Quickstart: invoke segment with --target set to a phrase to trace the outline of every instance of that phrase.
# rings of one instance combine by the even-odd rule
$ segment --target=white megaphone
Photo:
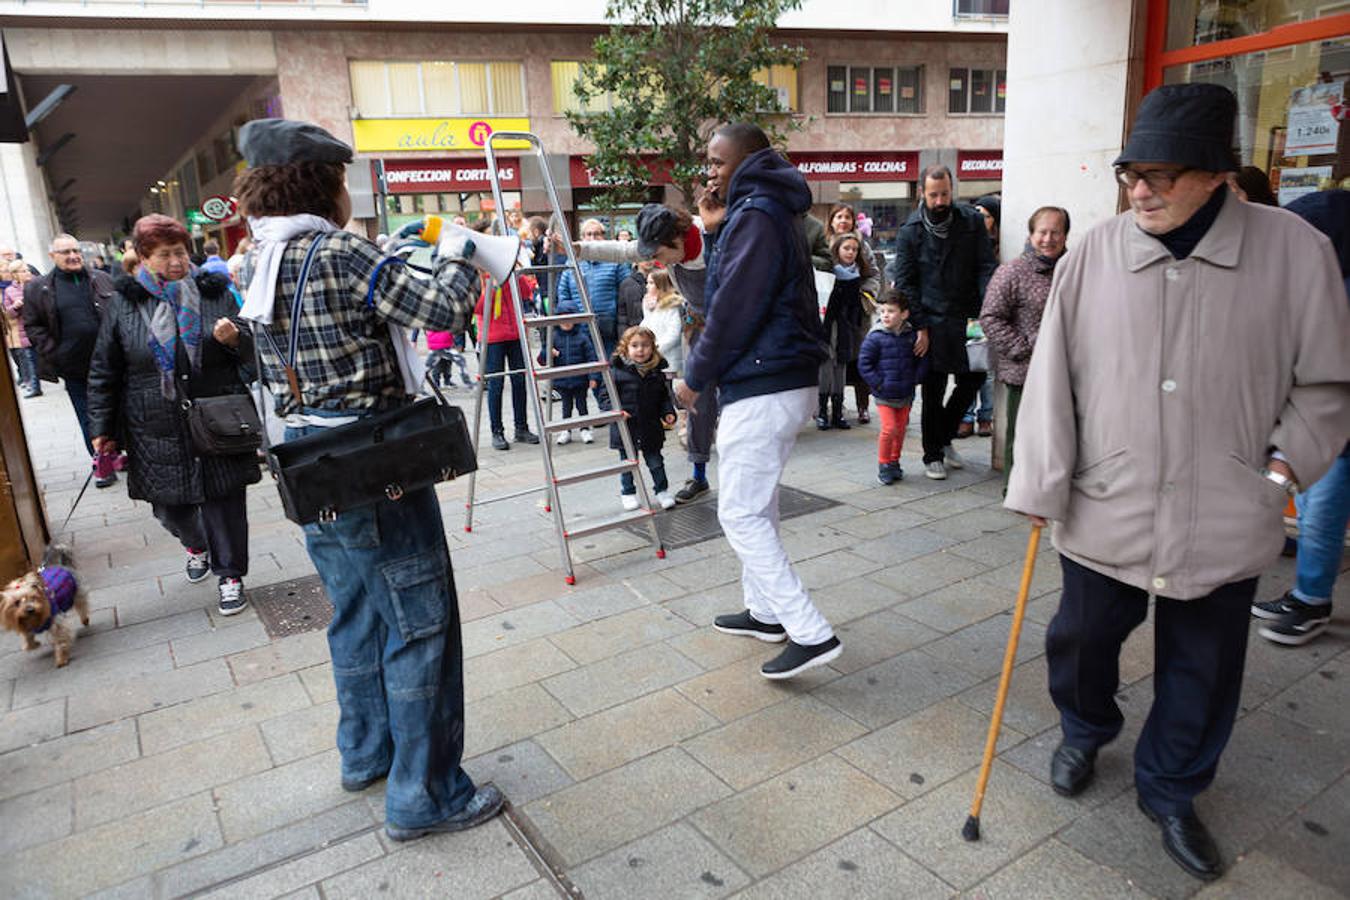
[[[522,253],[522,242],[520,237],[514,234],[502,236],[482,233],[451,223],[444,222],[439,216],[427,216],[422,234],[422,240],[437,246],[447,239],[455,243],[465,240],[471,241],[474,246],[474,252],[470,260],[475,266],[488,273],[498,282],[504,282],[520,260]]]

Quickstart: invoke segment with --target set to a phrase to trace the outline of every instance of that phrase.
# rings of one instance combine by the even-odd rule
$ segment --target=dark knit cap
[[[990,194],[982,197],[975,201],[974,206],[984,210],[993,218],[996,226],[1001,228],[1001,200],[998,195]]]
[[[1236,171],[1238,165],[1232,149],[1237,106],[1236,96],[1225,87],[1213,84],[1196,83],[1161,86],[1148,94],[1143,100],[1123,151],[1113,164],[1117,166],[1135,162],[1172,163],[1208,172]]]
[[[318,126],[310,123],[277,118],[251,120],[240,129],[238,141],[239,150],[250,167],[287,165],[302,162],[349,164],[353,157],[352,148]]]

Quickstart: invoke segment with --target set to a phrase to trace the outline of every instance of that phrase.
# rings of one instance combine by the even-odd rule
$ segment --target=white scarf
[[[296,236],[317,231],[325,233],[341,230],[332,221],[309,213],[287,216],[249,217],[248,223],[256,245],[257,257],[244,304],[240,313],[242,317],[266,326],[272,322],[276,288],[282,260],[288,241]],[[393,323],[388,323],[390,337],[406,393],[415,396],[419,391],[425,366],[405,329]]]

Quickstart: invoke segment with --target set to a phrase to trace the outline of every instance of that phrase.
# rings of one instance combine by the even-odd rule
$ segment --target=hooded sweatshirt
[[[798,170],[770,148],[752,154],[739,165],[729,185],[726,216],[717,234],[707,276],[707,306],[705,330],[686,358],[685,381],[698,392],[717,384],[719,402],[724,405],[749,397],[816,386],[818,365],[826,356],[810,257],[801,220],[811,203],[810,191]]]

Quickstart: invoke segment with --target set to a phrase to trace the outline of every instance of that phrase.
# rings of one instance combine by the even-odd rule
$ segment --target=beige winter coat
[[[1158,595],[1181,599],[1201,598],[1219,586],[1259,574],[1279,555],[1285,492],[1259,473],[1273,449],[1282,452],[1302,485],[1310,485],[1325,472],[1350,437],[1350,309],[1336,258],[1326,237],[1289,212],[1239,201],[1230,195],[1210,230],[1187,259],[1175,261],[1160,242],[1137,228],[1129,211],[1092,229],[1058,265],[1021,402],[1006,507],[1054,520],[1054,544],[1060,552],[1095,571]]]

